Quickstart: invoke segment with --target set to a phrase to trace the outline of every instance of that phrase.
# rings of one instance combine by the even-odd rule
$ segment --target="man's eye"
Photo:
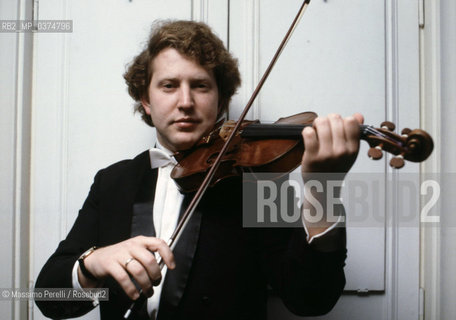
[[[169,89],[173,88],[174,87],[173,84],[169,83],[165,84],[164,83],[163,87]]]
[[[208,87],[208,85],[204,83],[198,83],[196,87],[200,89],[207,89]]]

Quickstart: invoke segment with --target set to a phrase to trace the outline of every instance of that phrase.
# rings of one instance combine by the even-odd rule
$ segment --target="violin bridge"
[[[235,126],[236,122],[233,120],[227,120],[220,129],[219,134],[220,137],[225,141],[226,141],[231,133],[232,128]]]

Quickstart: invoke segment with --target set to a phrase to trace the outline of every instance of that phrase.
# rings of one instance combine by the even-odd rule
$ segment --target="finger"
[[[322,158],[326,158],[331,153],[333,144],[332,134],[330,124],[328,118],[322,117],[324,118],[316,118],[314,122],[314,126],[316,131],[319,147],[319,153]]]
[[[135,252],[135,258],[144,268],[146,270],[152,284],[152,285],[157,286],[161,281],[162,277],[161,270],[153,253],[145,248],[140,248],[142,249]]]
[[[161,239],[153,238],[148,238],[151,239],[146,245],[147,248],[152,251],[158,251],[158,252],[166,265],[170,269],[174,269],[175,267],[175,263],[174,256],[171,250],[167,244],[166,243],[166,242]]]
[[[139,293],[136,287],[131,280],[129,275],[121,264],[113,263],[111,266],[110,274],[116,281],[121,287],[126,294],[127,294],[130,299],[135,300],[139,298]]]
[[[310,127],[305,127],[302,132],[303,140],[304,140],[305,156],[309,156],[316,155],[318,152],[318,141],[316,132],[314,128]]]
[[[153,294],[152,283],[148,273],[143,265],[135,258],[135,259],[130,262],[125,268],[127,272],[131,275],[136,282],[141,288],[144,293],[148,296],[150,296]]]
[[[354,115],[353,113],[353,116],[357,121],[359,124],[363,124],[364,122],[364,117],[363,115],[359,113],[355,113]]]
[[[359,146],[359,137],[360,133],[359,124],[360,124],[359,120],[364,120],[362,119],[358,119],[354,116],[350,117],[348,117],[344,119],[345,134],[346,134],[347,138],[347,143],[346,143],[348,151],[352,154],[356,154],[358,152]]]
[[[332,146],[333,156],[337,158],[344,155],[346,151],[346,137],[344,125],[344,121],[340,115],[336,114],[329,114],[328,118],[331,130],[332,138],[332,142],[333,140]]]

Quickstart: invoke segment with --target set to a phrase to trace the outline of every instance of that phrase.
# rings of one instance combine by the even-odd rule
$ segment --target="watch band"
[[[96,246],[93,246],[82,254],[78,259],[79,266],[81,271],[84,276],[94,281],[98,281],[98,279],[86,268],[84,263],[84,259],[94,252],[97,248]]]

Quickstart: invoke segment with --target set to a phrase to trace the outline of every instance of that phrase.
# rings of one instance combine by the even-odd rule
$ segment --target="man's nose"
[[[184,85],[182,87],[181,85],[180,92],[179,103],[178,107],[183,109],[192,108],[194,105],[193,95],[191,90],[190,86]]]

